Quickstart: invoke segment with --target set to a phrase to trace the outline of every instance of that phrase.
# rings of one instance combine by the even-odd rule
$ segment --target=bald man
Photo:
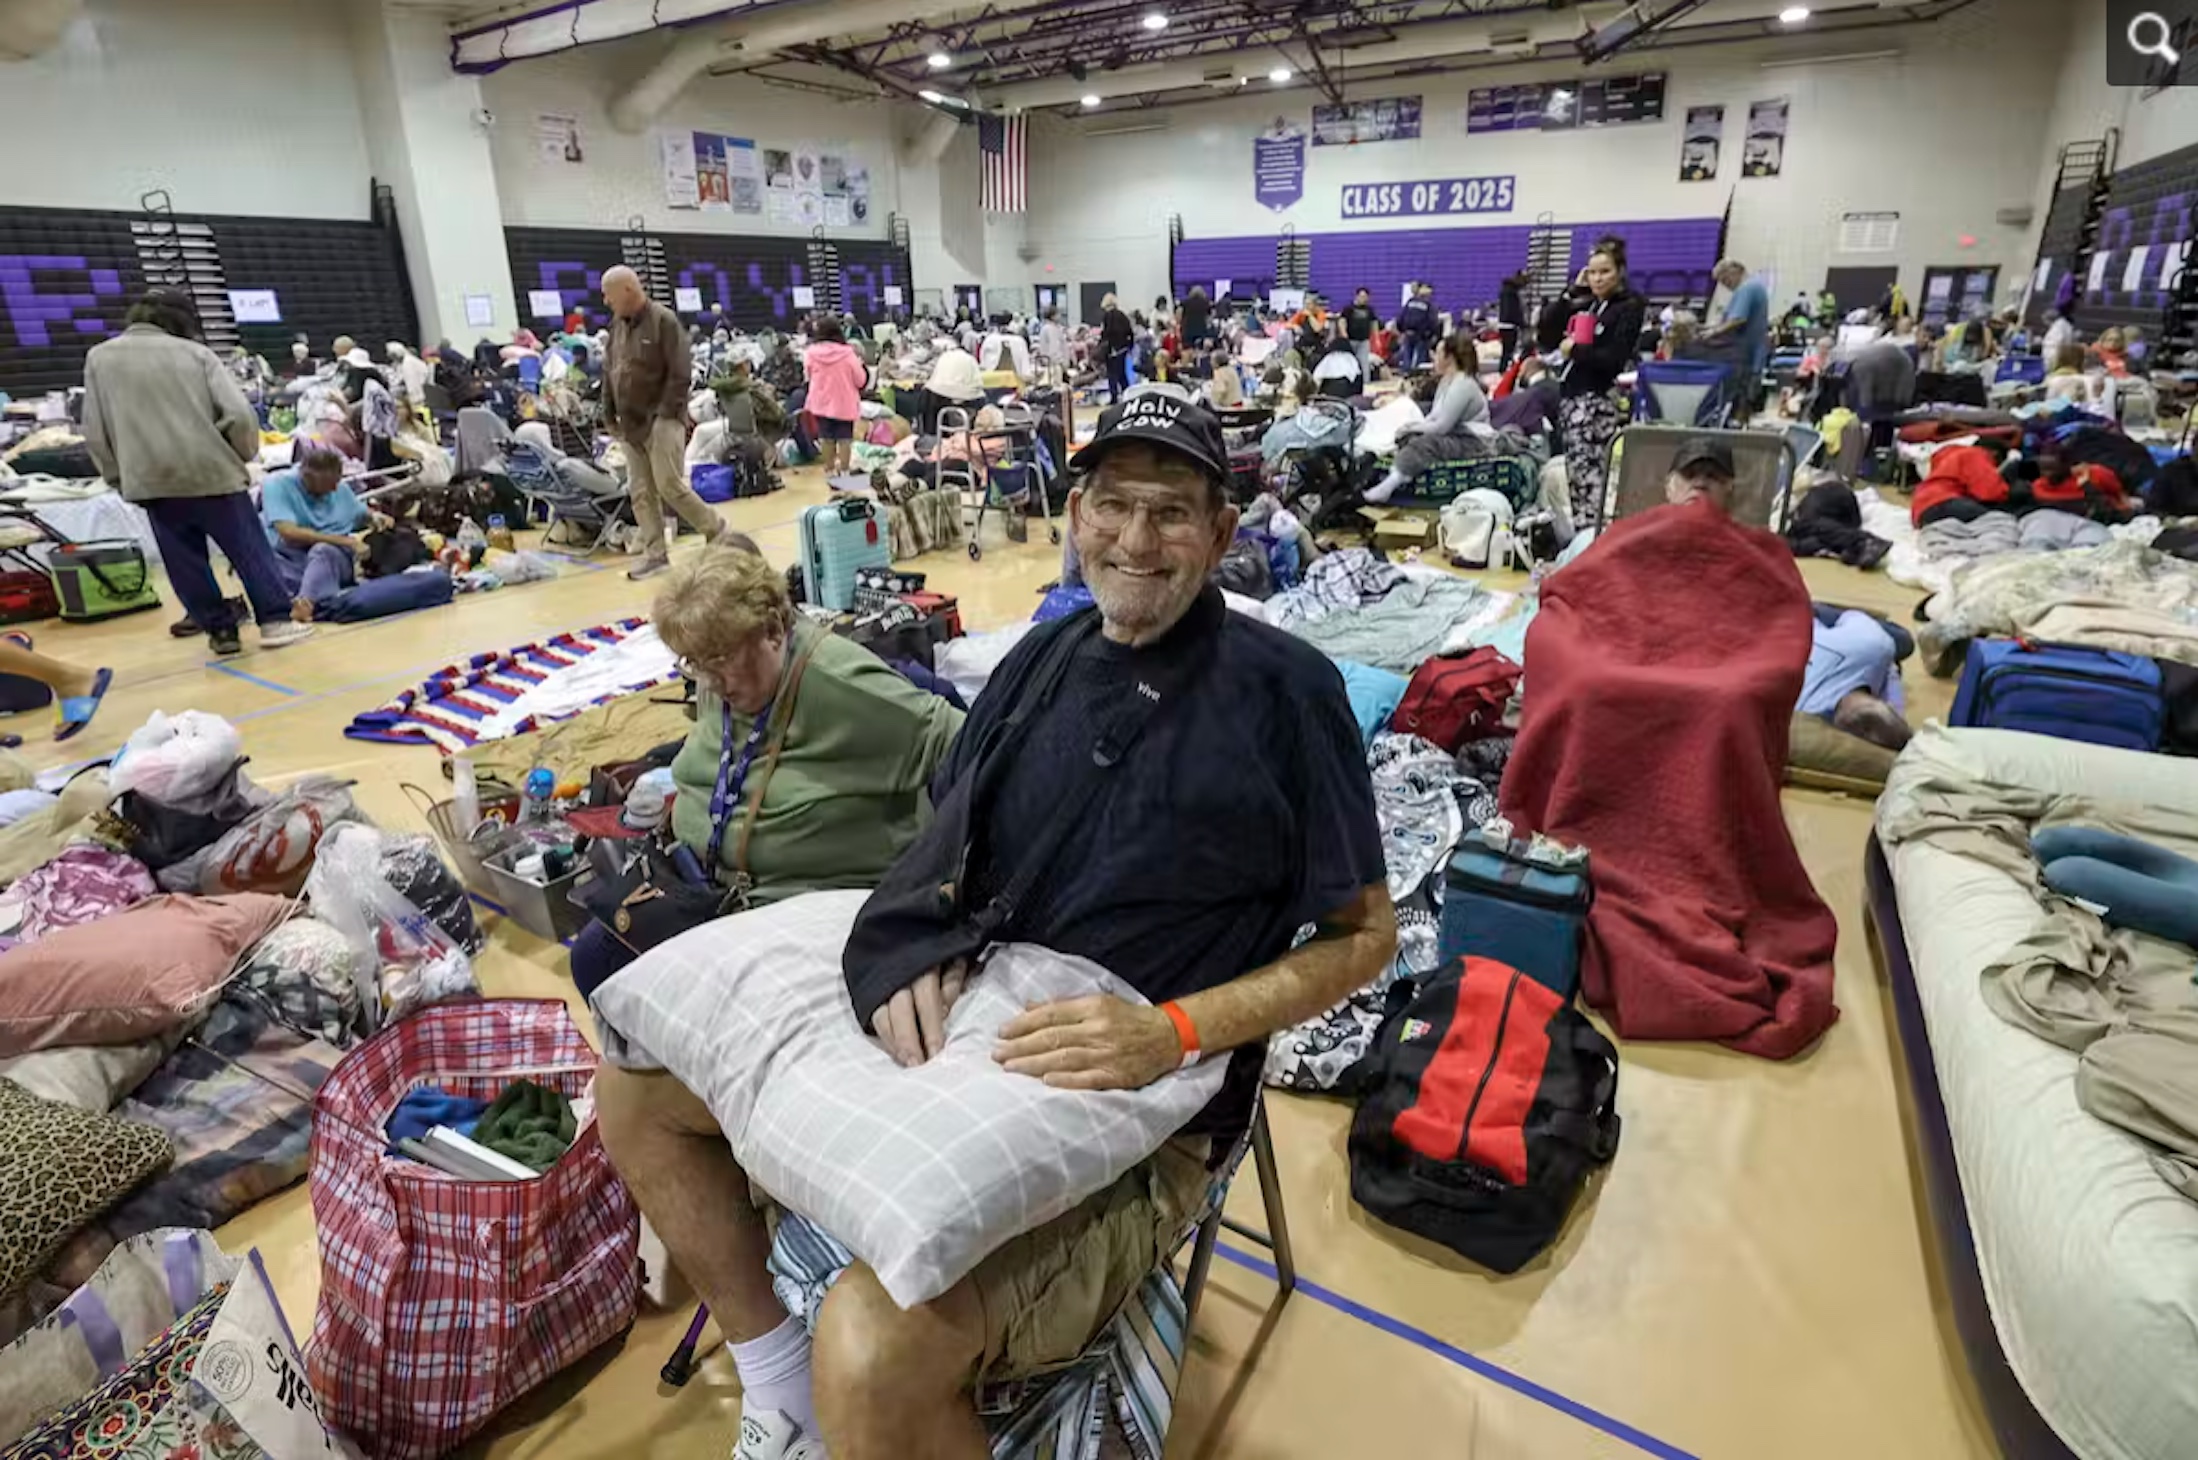
[[[602,375],[604,416],[625,447],[630,494],[641,539],[641,561],[626,575],[637,582],[669,568],[664,512],[667,507],[711,542],[725,530],[721,518],[691,490],[685,472],[685,409],[691,385],[691,359],[686,333],[673,311],[648,299],[634,270],[620,265],[603,273],[602,294],[614,316]]]

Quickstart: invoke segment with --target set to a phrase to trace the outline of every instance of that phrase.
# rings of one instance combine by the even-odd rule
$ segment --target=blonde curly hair
[[[745,536],[730,532],[675,569],[655,598],[650,615],[661,639],[675,654],[701,664],[718,663],[733,656],[759,634],[783,637],[791,631],[794,613],[783,579]]]

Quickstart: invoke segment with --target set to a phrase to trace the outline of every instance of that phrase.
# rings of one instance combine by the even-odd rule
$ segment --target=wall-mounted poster
[[[1302,199],[1306,157],[1304,131],[1285,118],[1277,117],[1272,125],[1254,140],[1255,199],[1262,205],[1276,211],[1286,210]]]
[[[726,137],[721,139],[723,143],[731,211],[742,214],[761,214],[763,207],[761,166],[757,147],[752,139]]]
[[[1468,133],[1557,130],[1662,121],[1667,82],[1664,72],[1476,88],[1470,92],[1464,127]]]
[[[1791,99],[1782,97],[1751,103],[1744,146],[1742,176],[1746,178],[1776,177],[1781,173]]]
[[[695,148],[696,133],[664,133],[660,137],[661,164],[666,206],[677,209],[693,209],[699,206]]]
[[[844,155],[832,153],[820,153],[818,157],[819,179],[822,191],[828,196],[845,196],[847,191],[847,165]]]
[[[727,139],[716,135],[697,133],[693,137],[697,196],[702,211],[723,212],[732,210],[726,143]]]
[[[793,185],[797,191],[817,193],[822,192],[821,165],[819,154],[814,150],[804,147],[795,149],[792,155]]]
[[[850,219],[857,226],[866,222],[871,210],[871,179],[867,167],[850,159],[847,166],[846,179]]]
[[[852,224],[850,201],[845,195],[827,193],[822,196],[824,222],[828,227],[843,228]]]
[[[537,150],[542,160],[576,165],[585,161],[577,119],[568,115],[538,114],[536,125]]]
[[[1721,105],[1689,108],[1686,114],[1679,178],[1682,182],[1714,181],[1720,168],[1724,110]]]
[[[790,149],[764,148],[763,153],[763,168],[767,188],[779,190],[791,190],[794,186],[794,165],[793,154]]]
[[[1312,112],[1312,140],[1314,145],[1353,145],[1370,142],[1418,139],[1421,134],[1422,99],[1418,96],[1376,99],[1315,106]]]
[[[227,290],[233,320],[239,324],[272,324],[281,322],[282,316],[277,291],[263,289]]]

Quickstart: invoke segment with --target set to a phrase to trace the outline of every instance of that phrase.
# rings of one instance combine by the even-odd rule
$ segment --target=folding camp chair
[[[1099,1422],[1101,1410],[1123,1429],[1129,1455],[1158,1458],[1172,1411],[1172,1399],[1220,1233],[1224,1229],[1272,1253],[1278,1308],[1293,1294],[1297,1280],[1278,1171],[1263,1095],[1255,1099],[1250,1122],[1210,1181],[1202,1209],[1178,1232],[1160,1263],[1071,1365],[1040,1377],[991,1385],[977,1395],[977,1408],[993,1438],[992,1455],[1008,1460],[1044,1455],[1069,1460],[1123,1452],[1106,1446]],[[822,1293],[853,1258],[838,1242],[797,1215],[781,1218],[771,1257],[774,1285],[788,1306],[812,1326]],[[1253,1159],[1268,1230],[1241,1225],[1224,1215],[1225,1198],[1247,1152]],[[682,1387],[693,1372],[695,1351],[709,1314],[703,1306],[659,1374],[666,1385]],[[1057,1447],[1069,1400],[1090,1425],[1077,1424],[1070,1447]],[[1182,1280],[1175,1276],[1175,1265],[1187,1246],[1190,1252]]]
[[[1608,525],[1665,503],[1665,484],[1680,445],[1704,437],[1724,443],[1732,450],[1737,474],[1732,516],[1738,521],[1775,532],[1784,531],[1797,464],[1795,443],[1785,431],[1705,430],[1688,426],[1639,425],[1626,428],[1614,444],[1604,503],[1603,521]]]
[[[1703,360],[1642,361],[1636,374],[1633,419],[1642,422],[1670,422],[1712,428],[1729,426],[1736,402],[1736,369],[1727,363]]]
[[[606,473],[601,473],[609,488],[592,488],[559,468],[567,463],[553,462],[534,445],[515,441],[504,448],[504,466],[509,480],[527,501],[530,514],[539,511],[546,521],[544,544],[551,543],[560,526],[578,527],[586,541],[580,555],[589,556],[611,544],[620,528],[632,522],[628,493]]]

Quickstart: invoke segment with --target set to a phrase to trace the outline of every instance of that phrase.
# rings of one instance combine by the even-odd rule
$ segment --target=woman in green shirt
[[[723,542],[706,548],[670,576],[651,610],[655,627],[697,686],[696,724],[671,766],[677,793],[670,820],[677,841],[707,866],[714,850],[718,883],[744,889],[752,905],[809,891],[873,886],[929,815],[926,787],[964,717],[961,710],[912,684],[868,650],[799,616],[778,573],[750,547]],[[585,997],[638,954],[612,927],[593,921],[572,944],[572,977]]]

